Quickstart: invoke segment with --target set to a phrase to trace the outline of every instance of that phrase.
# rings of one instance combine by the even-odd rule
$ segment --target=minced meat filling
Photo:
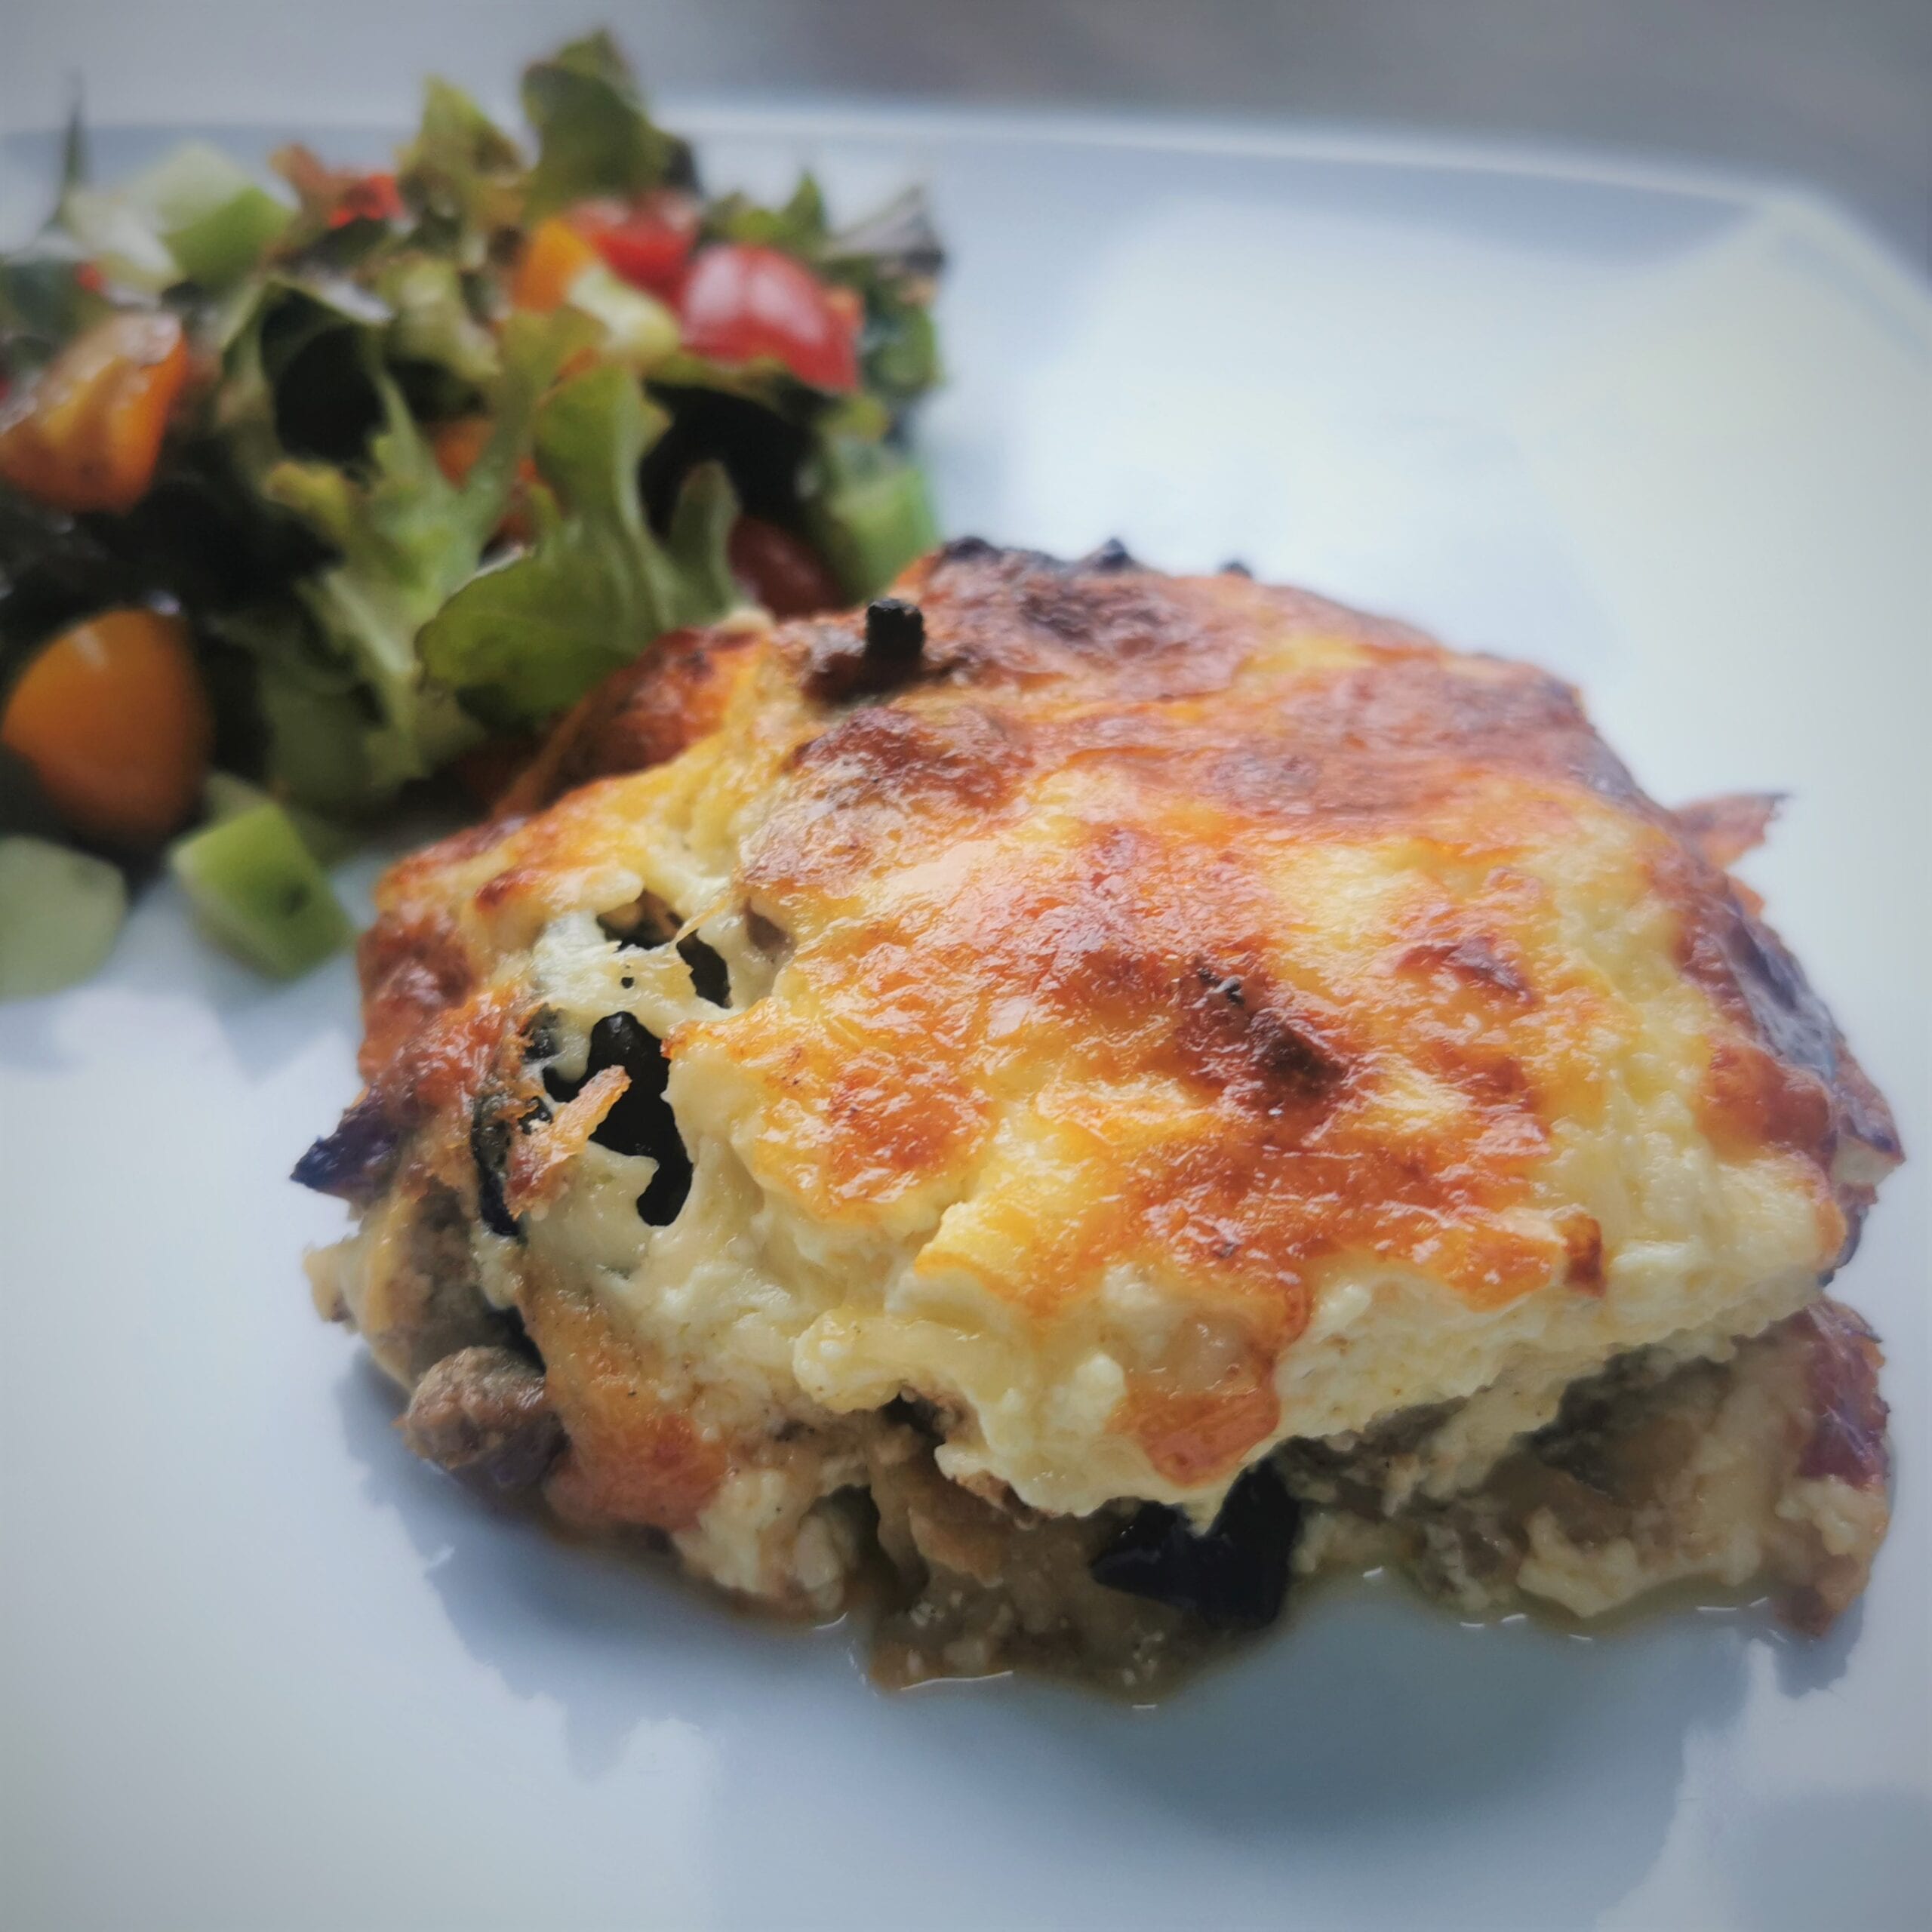
[[[1511,1444],[1462,1487],[1445,1496],[1417,1480],[1463,1404],[1440,1404],[1394,1415],[1363,1438],[1290,1442],[1236,1482],[1212,1525],[1129,1499],[1082,1518],[1044,1515],[1000,1491],[970,1491],[946,1478],[934,1459],[946,1418],[906,1401],[826,1432],[849,1458],[856,1438],[868,1509],[852,1571],[885,1577],[874,1638],[877,1672],[895,1684],[1030,1664],[1138,1691],[1157,1685],[1236,1632],[1274,1621],[1294,1571],[1388,1564],[1471,1614],[1538,1604],[1595,1617],[1665,1583],[1689,1580],[1721,1589],[1767,1582],[1787,1621],[1817,1629],[1857,1595],[1886,1524],[1882,1404],[1875,1394],[1876,1348],[1856,1316],[1824,1300],[1715,1360],[1638,1350],[1566,1391],[1555,1420]],[[540,1481],[564,1444],[541,1367],[478,1293],[451,1201],[432,1192],[396,1246],[402,1263],[380,1305],[359,1313],[414,1391],[403,1425],[410,1447],[441,1466],[512,1488]]]

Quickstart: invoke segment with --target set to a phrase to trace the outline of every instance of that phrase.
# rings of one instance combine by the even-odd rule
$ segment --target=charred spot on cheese
[[[1112,1543],[1094,1558],[1090,1568],[1095,1580],[1106,1587],[1151,1599],[1190,1614],[1214,1629],[1259,1628],[1275,1620],[1284,1604],[1302,1511],[1271,1464],[1264,1462],[1251,1467],[1233,1485],[1208,1530],[1198,1532],[1183,1512],[1164,1505],[1147,1505],[1137,1512]]]
[[[1137,562],[1120,538],[1108,538],[1081,561],[1084,568],[1100,574],[1138,569]]]
[[[1223,1088],[1266,1107],[1318,1101],[1346,1077],[1346,1063],[1322,1041],[1312,1021],[1289,1010],[1279,992],[1260,992],[1253,998],[1241,977],[1206,961],[1196,964],[1193,980],[1201,992],[1188,1002],[1183,1034],[1199,1071]]]
[[[823,624],[816,634],[803,681],[808,695],[821,703],[835,703],[860,696],[876,696],[892,691],[915,678],[921,670],[926,637],[925,617],[918,605],[894,596],[878,598],[867,606],[857,637],[846,624]]]

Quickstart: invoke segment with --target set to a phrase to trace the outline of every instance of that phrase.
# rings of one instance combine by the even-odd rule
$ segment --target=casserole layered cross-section
[[[867,612],[771,626],[751,620],[672,639],[567,716],[497,818],[393,868],[362,948],[367,1089],[298,1174],[357,1208],[357,1232],[312,1262],[317,1296],[412,1392],[405,1434],[445,1466],[527,1485],[577,1524],[652,1531],[698,1576],[770,1604],[822,1614],[883,1576],[886,1668],[908,1677],[1039,1657],[1139,1683],[1204,1632],[1271,1619],[1294,1573],[1331,1561],[1392,1561],[1466,1607],[1543,1600],[1587,1616],[1674,1579],[1772,1587],[1794,1620],[1815,1627],[1857,1593],[1885,1524],[1884,1418],[1870,1336],[1823,1294],[1897,1148],[1884,1108],[1790,957],[1723,868],[1763,826],[1749,800],[1673,815],[1646,799],[1558,681],[1239,574],[1170,579],[1109,550],[1073,565],[967,541],[925,559]]]

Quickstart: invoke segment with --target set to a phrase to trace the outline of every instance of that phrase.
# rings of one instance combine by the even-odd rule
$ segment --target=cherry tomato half
[[[846,601],[829,570],[806,542],[780,527],[758,518],[741,515],[733,524],[727,540],[728,561],[733,577],[743,591],[777,617],[786,618],[838,608]]]
[[[675,305],[677,301],[696,237],[700,214],[699,203],[688,195],[669,189],[657,191],[632,204],[609,198],[581,203],[570,213],[570,223],[594,247],[613,272],[625,281]]]
[[[113,844],[143,848],[157,845],[189,817],[202,792],[213,739],[213,718],[184,623],[143,608],[107,611],[60,634],[29,661],[0,713],[0,743],[31,765],[49,802],[75,832]]]
[[[127,511],[146,493],[156,467],[168,417],[188,374],[188,350],[180,321],[171,314],[125,311],[109,316],[69,343],[23,394],[11,400],[0,417],[0,478],[42,502],[67,511]]]
[[[767,356],[778,359],[804,382],[828,390],[851,390],[857,386],[857,343],[860,306],[851,291],[829,290],[797,260],[774,248],[727,242],[703,248],[694,259],[680,298],[685,343],[691,351],[724,363],[738,363]]]

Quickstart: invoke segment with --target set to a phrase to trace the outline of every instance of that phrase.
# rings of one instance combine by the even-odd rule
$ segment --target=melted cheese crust
[[[829,698],[860,649],[856,619],[742,626],[680,641],[582,708],[548,755],[542,783],[589,777],[551,804],[435,847],[391,872],[364,953],[371,1105],[409,1137],[392,1192],[436,1183],[474,1200],[473,1110],[540,1014],[566,1064],[600,1017],[629,1011],[663,1039],[694,1186],[675,1223],[652,1229],[629,1209],[651,1167],[591,1145],[561,1152],[517,1243],[479,1237],[543,1355],[572,1446],[552,1493],[585,1518],[657,1522],[698,1550],[729,1521],[733,1554],[703,1562],[759,1589],[758,1538],[793,1535],[815,1500],[853,1477],[839,1420],[917,1396],[937,1414],[948,1475],[1054,1512],[1145,1497],[1209,1511],[1238,1471],[1287,1436],[1332,1435],[1503,1381],[1547,1411],[1562,1384],[1638,1345],[1752,1333],[1801,1306],[1843,1254],[1894,1146],[1882,1107],[1785,954],[1681,824],[1642,797],[1561,685],[1526,667],[1451,654],[1415,633],[1235,575],[1188,580],[961,545],[915,567],[900,587],[927,625],[920,674],[890,694]],[[597,921],[648,894],[675,911],[731,968],[731,1008],[703,1003],[674,949],[620,949]]]

